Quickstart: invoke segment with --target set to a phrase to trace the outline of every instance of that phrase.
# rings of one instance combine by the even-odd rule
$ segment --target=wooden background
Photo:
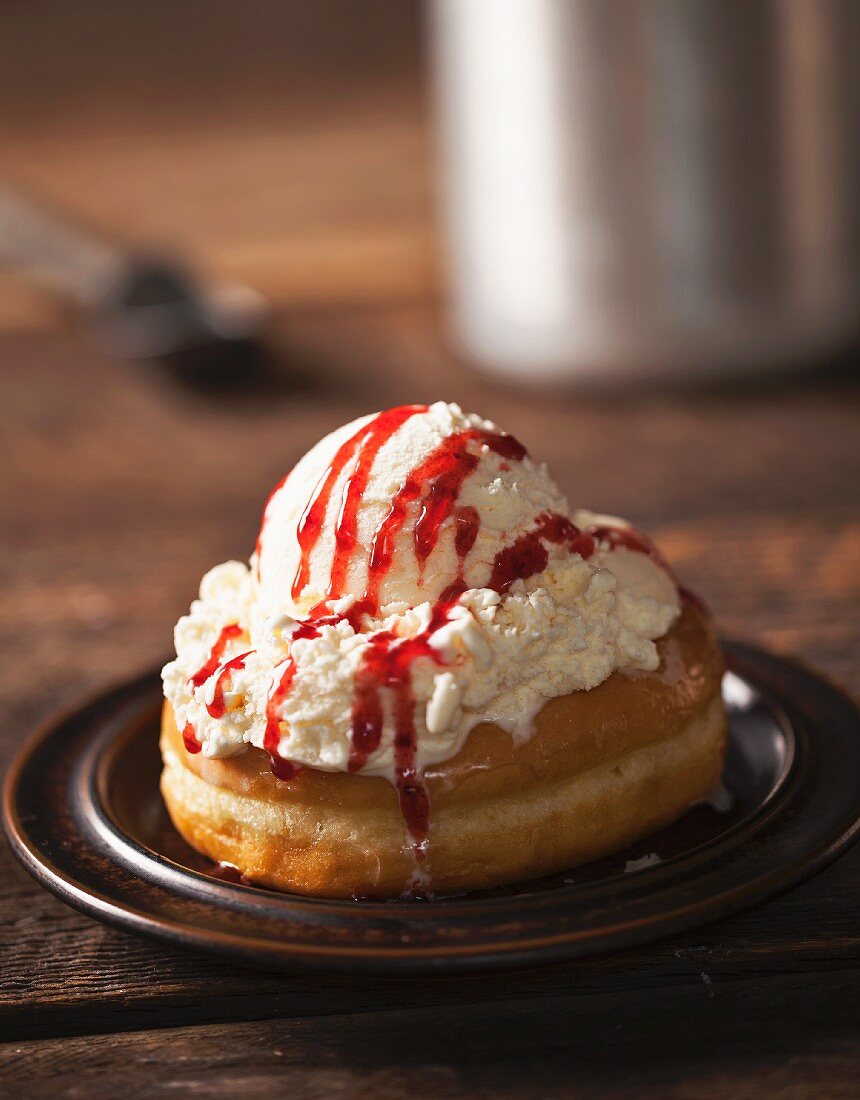
[[[211,401],[177,389],[157,369],[106,360],[50,300],[8,275],[0,275],[1,751],[6,757],[41,718],[84,693],[164,659],[173,623],[211,563],[249,554],[269,487],[321,433],[362,412],[406,401],[455,400],[508,426],[547,462],[574,502],[622,514],[654,533],[688,584],[705,594],[725,631],[803,658],[854,692],[860,691],[860,385],[850,363],[783,381],[693,390],[562,397],[494,386],[461,364],[446,340],[432,205],[432,154],[415,8],[403,3],[297,4],[70,5],[37,1],[0,12],[0,138],[4,171],[24,187],[124,237],[178,246],[219,277],[241,278],[265,293],[277,308],[270,335],[285,377],[277,397]],[[808,884],[752,912],[653,947],[560,967],[472,979],[401,982],[260,974],[135,940],[76,915],[32,884],[4,846],[0,852],[0,1093],[33,1097],[142,1095],[309,1096],[855,1097],[860,1048],[859,848]]]

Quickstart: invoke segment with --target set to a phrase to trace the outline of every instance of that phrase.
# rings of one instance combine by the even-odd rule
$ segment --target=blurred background
[[[2,389],[2,644],[8,649],[4,749],[57,703],[165,658],[173,624],[212,563],[250,554],[267,491],[320,435],[365,412],[409,401],[455,400],[513,430],[551,468],[573,503],[623,515],[654,534],[687,582],[705,595],[724,629],[805,657],[860,689],[860,430],[857,359],[860,292],[859,5],[843,0],[489,0],[184,3],[30,1],[0,9],[0,377]]]

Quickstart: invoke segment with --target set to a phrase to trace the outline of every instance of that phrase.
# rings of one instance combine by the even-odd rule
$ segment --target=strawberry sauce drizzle
[[[308,583],[310,572],[310,556],[321,534],[334,487],[346,466],[357,455],[353,471],[345,486],[335,536],[336,547],[331,570],[328,597],[335,598],[341,594],[348,566],[356,545],[357,513],[367,485],[373,463],[380,449],[411,416],[427,411],[427,406],[414,405],[397,407],[383,412],[364,425],[340,446],[327,470],[320,478],[299,522],[297,536],[301,554],[291,591],[293,600],[298,598]]]
[[[604,525],[593,525],[586,530],[601,547],[612,549],[622,548],[641,553],[647,556],[671,575],[670,566],[654,544],[643,534],[632,528]]]
[[[343,595],[347,572],[357,544],[357,526],[358,512],[368,484],[373,464],[380,449],[405,422],[417,413],[427,411],[427,406],[403,406],[381,414],[368,426],[354,469],[344,487],[339,516],[335,534],[335,550],[327,595],[329,599],[336,599]]]
[[[211,649],[208,658],[198,671],[188,679],[188,688],[193,691],[207,681],[221,667],[224,652],[230,641],[244,635],[244,630],[237,622],[223,627]],[[187,722],[182,732],[183,740],[187,751],[193,754],[201,752],[201,746],[191,722]],[[207,708],[213,717],[221,717],[226,709],[217,714],[211,709],[217,698],[223,703],[223,685],[219,688],[224,671],[222,669],[216,688],[214,700]],[[234,667],[243,667],[243,665],[235,665],[236,658],[225,665],[225,670]],[[242,655],[242,661],[249,655],[246,653]]]
[[[394,726],[394,758],[395,778],[401,812],[411,838],[413,854],[420,863],[426,856],[429,827],[429,798],[417,766],[417,745],[414,714],[415,707],[411,677],[413,661],[422,656],[440,664],[444,661],[430,644],[430,636],[448,621],[450,611],[460,597],[458,593],[436,603],[428,627],[414,638],[398,638],[392,631],[381,631],[371,636],[357,675],[352,714],[352,741],[349,764],[350,773],[360,771],[381,742],[384,718],[381,692],[384,687],[391,691]]]
[[[441,526],[455,510],[463,482],[479,463],[481,456],[466,449],[469,441],[475,441],[505,458],[522,459],[527,454],[522,445],[512,436],[475,429],[468,429],[447,438],[411,472],[393,500],[389,511],[374,535],[368,568],[368,583],[361,603],[364,613],[374,615],[379,611],[379,586],[393,563],[396,538],[406,521],[410,504],[420,500],[419,514],[414,531],[414,552],[421,568],[436,546]],[[427,482],[431,483],[429,489],[424,488]]]
[[[225,680],[230,677],[232,671],[244,668],[246,659],[254,650],[250,650],[233,658],[222,665],[215,681],[212,701],[206,705],[208,713],[212,718],[219,719],[226,715],[227,708],[225,697]]]
[[[557,513],[544,513],[537,518],[535,527],[496,555],[488,586],[503,596],[516,580],[524,580],[544,570],[548,562],[548,552],[544,543],[566,544],[572,552],[577,553],[587,561],[598,548],[615,550],[621,548],[644,554],[672,575],[670,567],[656,547],[646,536],[632,528],[603,525],[591,525],[583,530],[577,527],[566,517]]]
[[[286,780],[293,779],[301,769],[296,765],[282,757],[279,752],[281,737],[281,720],[278,714],[289,691],[296,673],[296,662],[292,652],[292,644],[300,638],[309,639],[318,637],[320,632],[318,626],[310,621],[300,623],[291,636],[289,653],[285,667],[276,686],[270,695],[266,710],[266,726],[264,734],[264,748],[270,755],[271,770],[278,778]]]
[[[593,538],[579,529],[566,517],[557,513],[543,513],[537,517],[535,527],[518,538],[511,544],[500,551],[496,556],[487,586],[503,596],[517,580],[524,580],[543,571],[548,564],[548,551],[544,543],[567,544],[571,552],[577,552],[584,558],[590,557],[596,547]]]
[[[195,730],[190,722],[186,722],[182,732],[183,741],[186,749],[190,754],[196,754],[200,752],[202,747],[196,736]]]
[[[459,559],[463,560],[474,546],[480,529],[480,517],[476,508],[472,506],[465,506],[455,511],[455,550]]]
[[[451,599],[456,591],[457,597],[467,588],[464,576],[466,558],[474,546],[480,529],[480,517],[476,508],[472,506],[466,506],[456,510],[454,514],[455,533],[454,538],[455,551],[458,559],[458,572],[455,580],[442,595],[442,599]]]
[[[237,622],[225,626],[221,631],[213,646],[207,659],[203,666],[189,678],[189,685],[195,688],[199,687],[214,674],[222,662],[224,652],[230,640],[241,637],[244,632],[242,627]]]

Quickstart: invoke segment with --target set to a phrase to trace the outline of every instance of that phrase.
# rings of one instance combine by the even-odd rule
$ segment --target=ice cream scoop
[[[350,596],[361,602],[371,618],[392,603],[413,606],[437,599],[454,585],[464,589],[484,587],[489,582],[498,553],[534,525],[536,516],[567,513],[566,500],[542,464],[534,463],[518,440],[480,417],[463,413],[457,406],[439,402],[429,406],[409,405],[357,420],[319,441],[276,489],[266,507],[258,547],[258,599],[269,612],[305,615],[323,604]]]

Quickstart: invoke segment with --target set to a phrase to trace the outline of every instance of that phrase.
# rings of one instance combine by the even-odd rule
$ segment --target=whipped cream
[[[424,769],[455,755],[476,723],[493,720],[519,739],[531,735],[535,715],[552,697],[594,688],[618,669],[654,670],[659,663],[655,642],[679,615],[679,590],[651,546],[622,520],[570,508],[549,474],[496,426],[442,402],[363,418],[326,437],[302,459],[269,500],[252,563],[226,562],[204,576],[197,601],[175,627],[176,658],[163,669],[164,688],[179,725],[207,757],[227,757],[254,745],[296,765],[389,777],[403,792]]]

